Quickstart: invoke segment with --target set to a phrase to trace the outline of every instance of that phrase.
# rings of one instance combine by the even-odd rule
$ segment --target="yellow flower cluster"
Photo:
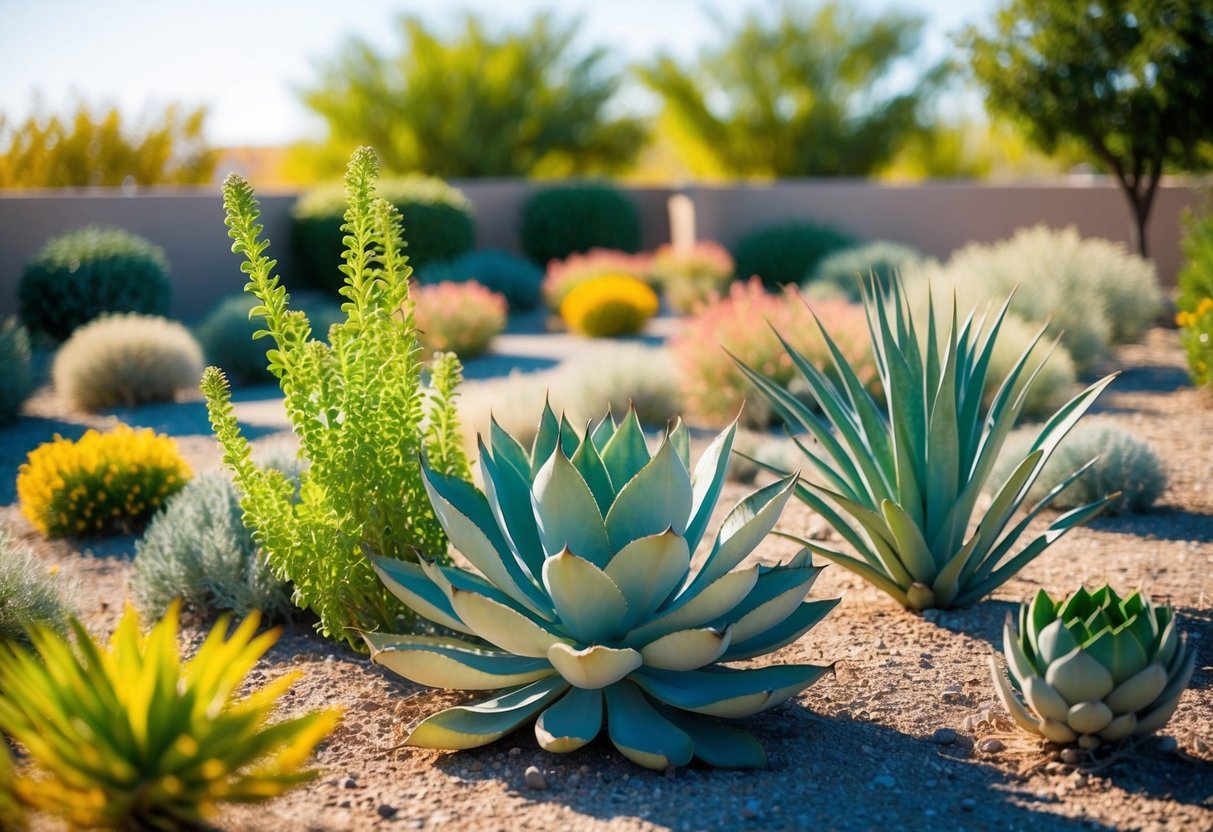
[[[1213,311],[1213,297],[1204,297],[1197,305],[1193,311],[1180,311],[1176,316],[1175,320],[1177,325],[1183,328],[1193,328],[1207,314]]]
[[[57,436],[32,451],[18,473],[17,490],[23,513],[39,531],[50,538],[131,531],[183,486],[193,473],[180,455],[173,439],[148,429],[138,430],[122,425],[105,434],[90,429],[77,442]]]
[[[572,331],[591,337],[607,337],[637,333],[658,310],[659,300],[653,289],[637,278],[620,274],[609,274],[588,280],[572,289],[561,303],[560,312],[566,324]]]

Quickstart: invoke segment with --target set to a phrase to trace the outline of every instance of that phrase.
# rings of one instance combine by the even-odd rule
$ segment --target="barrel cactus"
[[[998,694],[1019,726],[1059,744],[1075,743],[1087,750],[1134,735],[1147,735],[1159,729],[1169,720],[1194,672],[1195,654],[1177,628],[1172,609],[1166,605],[1154,606],[1137,591],[1122,600],[1109,585],[1090,593],[1082,588],[1059,604],[1042,589],[1030,604],[1021,605],[1017,629],[1009,615],[1004,630],[1004,649],[1010,678],[1000,670],[995,655],[990,659]]]
[[[804,601],[819,571],[806,549],[779,566],[738,566],[771,530],[797,483],[794,474],[758,490],[731,510],[697,570],[690,566],[723,488],[735,427],[718,436],[690,474],[688,431],[677,421],[652,454],[633,410],[620,423],[608,416],[580,434],[546,407],[530,453],[494,422],[491,433],[492,450],[479,443],[484,490],[424,468],[432,504],[453,545],[476,569],[375,558],[380,577],[398,597],[432,622],[475,638],[364,633],[374,661],[413,681],[435,687],[497,691],[486,700],[445,710],[420,721],[405,742],[418,747],[465,749],[490,743],[533,719],[539,745],[550,752],[570,752],[592,741],[605,725],[611,742],[630,760],[654,770],[688,763],[693,756],[713,766],[765,767],[766,753],[751,735],[720,720],[748,716],[779,705],[815,682],[829,667],[795,664],[738,669],[724,664],[764,655],[796,640],[829,612],[838,600]]]

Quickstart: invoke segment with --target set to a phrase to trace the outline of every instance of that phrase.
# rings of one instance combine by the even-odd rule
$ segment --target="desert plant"
[[[378,168],[374,152],[365,147],[354,153],[347,175],[345,282],[341,289],[347,318],[329,329],[329,345],[313,339],[306,315],[288,308],[289,298],[265,252],[258,203],[248,183],[233,175],[224,184],[224,200],[234,252],[246,256],[247,289],[262,302],[254,311],[275,345],[267,353],[270,371],[279,379],[287,412],[310,468],[302,475],[297,502],[291,481],[279,471],[256,465],[235,417],[226,380],[217,368],[208,368],[202,381],[211,421],[241,496],[245,516],[277,577],[294,583],[296,605],[316,612],[321,633],[330,638],[356,641],[352,627],[369,630],[393,629],[411,613],[381,586],[363,551],[408,559],[419,556],[446,561],[447,538],[426,500],[418,459],[423,448],[434,467],[451,477],[470,477],[455,410],[455,389],[462,374],[456,357],[447,355],[433,362],[431,388],[422,385],[418,341],[408,302],[409,269],[404,255],[399,213],[388,201],[373,197]]]
[[[317,772],[302,768],[315,746],[332,730],[340,716],[337,710],[318,711],[270,723],[269,718],[300,673],[290,673],[237,698],[246,676],[278,637],[273,631],[255,635],[260,621],[254,612],[227,639],[228,620],[218,622],[190,661],[179,656],[177,615],[175,607],[144,637],[135,611],[128,606],[108,646],[97,643],[78,620],[71,622],[75,643],[45,627],[32,632],[33,651],[11,645],[0,653],[0,729],[23,745],[33,772],[17,778],[15,790],[32,807],[65,820],[72,828],[149,829],[196,828],[224,802],[254,803],[270,799],[314,778]]]
[[[612,337],[637,334],[659,309],[659,300],[653,289],[639,279],[625,275],[608,274],[597,277],[577,286],[566,295],[560,306],[560,314],[565,323],[573,332],[593,338]]]
[[[414,727],[405,743],[420,747],[471,748],[492,742],[537,716],[535,733],[541,748],[564,753],[588,744],[606,727],[611,741],[629,760],[656,770],[689,763],[693,755],[709,764],[730,767],[765,767],[766,755],[751,735],[714,719],[747,716],[779,705],[817,680],[828,668],[807,664],[738,669],[723,664],[762,656],[799,638],[823,617],[838,601],[803,601],[819,571],[805,550],[781,565],[735,568],[771,530],[797,482],[794,474],[748,496],[728,516],[698,569],[690,567],[723,487],[734,427],[719,435],[690,474],[688,432],[680,422],[673,425],[652,455],[634,412],[618,423],[608,416],[579,434],[546,407],[531,453],[498,428],[491,433],[492,451],[480,444],[486,492],[425,468],[427,488],[454,547],[479,570],[376,559],[379,575],[396,594],[436,624],[490,643],[456,638],[364,633],[373,660],[413,681],[432,686],[497,691],[490,699],[430,715]]]
[[[19,469],[16,486],[22,512],[38,531],[49,538],[95,534],[129,533],[137,528],[190,478],[192,471],[180,455],[173,439],[148,429],[136,430],[122,424],[105,434],[89,429],[77,442],[57,436],[33,449]]]
[[[65,628],[68,609],[52,577],[33,554],[29,547],[16,540],[9,530],[0,527],[0,642],[27,641],[29,630],[34,627],[44,627],[61,631]]]
[[[606,275],[624,275],[644,281],[649,270],[649,257],[642,255],[633,255],[621,251],[605,249],[591,249],[584,253],[575,253],[562,260],[554,260],[549,262],[542,285],[544,302],[550,310],[558,313],[564,300],[572,290],[587,282]]]
[[[1074,393],[1077,383],[1077,372],[1072,358],[1063,345],[1036,338],[1040,326],[1030,326],[1015,315],[1006,314],[990,357],[982,401],[984,407],[989,407],[997,396],[1001,381],[1010,373],[1021,356],[1028,352],[1028,365],[1037,368],[1032,375],[1021,375],[1013,393],[1026,392],[1020,417],[1032,420],[1046,419],[1060,408]],[[940,321],[937,315],[937,332],[944,332],[947,322]]]
[[[8,318],[0,322],[0,367],[4,368],[0,378],[0,426],[16,420],[35,385],[28,334],[16,319]]]
[[[1181,339],[1187,351],[1189,370],[1194,382],[1199,385],[1213,385],[1213,212],[1185,215],[1182,246],[1186,263],[1178,275],[1179,294],[1176,321],[1181,330]]]
[[[1020,727],[1060,744],[1076,743],[1086,749],[1159,730],[1171,717],[1195,669],[1195,654],[1178,628],[1170,605],[1153,605],[1137,591],[1123,600],[1107,585],[1091,593],[1082,588],[1061,602],[1055,602],[1042,588],[1030,604],[1021,604],[1017,629],[1008,614],[1003,634],[1003,647],[1010,679],[992,654],[990,662],[998,695]]]
[[[833,228],[807,223],[796,223],[760,228],[749,232],[740,238],[734,247],[735,274],[742,280],[757,276],[768,289],[778,289],[787,285],[798,285],[824,258],[835,252],[856,247],[855,239]]]
[[[408,259],[411,266],[418,269],[429,263],[458,257],[472,248],[475,234],[473,205],[462,192],[438,178],[416,175],[379,181],[376,194],[395,207],[403,219],[403,226],[408,238]],[[316,188],[302,195],[292,209],[291,241],[297,257],[302,279],[310,285],[327,290],[339,290],[345,277],[340,267],[343,262],[345,209],[345,189],[341,183],[330,183]]]
[[[716,294],[726,290],[734,275],[733,258],[724,247],[712,241],[698,241],[694,245],[684,249],[668,244],[659,247],[654,253],[649,263],[648,280],[660,288],[671,308],[679,314],[687,314]]]
[[[20,319],[33,335],[45,335],[57,341],[65,340],[75,329],[105,313],[132,312],[154,315],[168,314],[171,292],[167,260],[162,249],[143,238],[118,228],[91,226],[52,238],[25,267],[18,286],[18,306]]]
[[[923,258],[922,253],[909,246],[891,241],[880,240],[837,251],[826,256],[803,278],[803,289],[827,289],[835,292],[852,302],[858,302],[861,298],[861,282],[875,276],[882,290],[886,289],[892,277],[919,263]]]
[[[418,280],[423,284],[476,281],[487,288],[504,296],[511,312],[532,310],[539,305],[544,272],[532,262],[503,251],[491,250],[479,250],[466,253],[452,260],[431,262],[423,269],[417,269],[415,273]]]
[[[874,356],[888,407],[880,409],[820,321],[817,325],[831,352],[836,381],[785,341],[785,347],[824,419],[761,372],[741,365],[748,378],[788,422],[805,431],[820,444],[800,446],[826,484],[804,483],[796,491],[801,500],[821,514],[856,551],[858,557],[806,540],[801,544],[861,576],[911,610],[959,607],[975,602],[1007,580],[1064,534],[1097,514],[1111,501],[1108,497],[1065,513],[1027,545],[1011,553],[1030,522],[1083,468],[1069,474],[1055,489],[1031,506],[1023,520],[1007,527],[1060,442],[1115,376],[1107,376],[1073,398],[1043,425],[1032,445],[971,532],[970,520],[1004,443],[1021,412],[1032,381],[1020,384],[1031,351],[1026,351],[1004,379],[991,405],[981,404],[991,358],[1007,308],[958,322],[954,301],[949,327],[937,338],[933,308],[928,308],[924,349],[899,280],[892,281],[890,295],[880,296],[873,280],[864,293]]]
[[[478,356],[487,350],[495,336],[505,329],[508,305],[503,296],[486,288],[474,280],[460,283],[442,283],[418,286],[412,291],[413,312],[420,343],[428,351],[451,352],[463,359]]]
[[[55,357],[52,372],[53,383],[57,393],[70,408],[91,412],[117,406],[132,406],[150,402],[171,401],[182,392],[196,390],[203,366],[202,349],[184,325],[163,318],[130,313],[104,316],[78,329],[61,347]]]
[[[529,195],[522,208],[520,223],[521,246],[525,254],[538,264],[545,267],[553,259],[565,259],[571,254],[585,252],[595,248],[612,249],[633,253],[639,249],[641,242],[641,229],[638,213],[630,198],[617,188],[603,184],[585,184],[537,189]]]

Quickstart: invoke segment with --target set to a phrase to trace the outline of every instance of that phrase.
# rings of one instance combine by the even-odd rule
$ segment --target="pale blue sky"
[[[478,11],[492,21],[516,22],[545,7],[583,16],[582,39],[618,50],[620,64],[645,59],[662,49],[688,57],[717,34],[704,8],[722,9],[726,20],[736,19],[740,9],[762,3],[718,0],[466,0],[448,3],[437,0],[328,0],[0,0],[0,113],[15,119],[28,114],[36,91],[51,110],[65,107],[77,93],[91,102],[112,102],[133,113],[174,100],[209,105],[208,135],[215,144],[274,144],[322,132],[292,90],[313,80],[317,64],[333,54],[346,35],[357,34],[387,49],[398,43],[392,22],[400,12],[415,13],[441,27],[462,10]],[[928,18],[927,50],[941,56],[948,48],[948,36],[965,23],[989,17],[996,0],[906,0],[902,3],[862,0],[859,5],[876,10],[894,7],[919,12]]]

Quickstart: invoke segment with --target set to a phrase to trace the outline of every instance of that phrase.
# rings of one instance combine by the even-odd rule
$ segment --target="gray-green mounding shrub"
[[[1070,473],[1094,459],[1094,464],[1054,499],[1051,506],[1060,510],[1068,510],[1119,491],[1121,496],[1106,507],[1105,513],[1143,512],[1150,508],[1166,488],[1167,478],[1163,465],[1150,446],[1130,433],[1113,425],[1081,422],[1060,444],[1029,493],[1029,502],[1041,499]],[[1034,437],[1030,431],[1012,433],[990,480],[991,484],[1001,484],[1009,477],[1016,463],[1028,453]]]
[[[635,253],[641,245],[641,227],[636,207],[628,196],[617,188],[602,184],[588,184],[539,189],[533,192],[523,204],[520,229],[522,249],[531,260],[544,267],[553,259],[565,259],[568,255],[599,248]]]
[[[178,597],[185,607],[202,616],[230,610],[241,617],[259,609],[268,620],[286,620],[294,610],[290,584],[277,579],[264,561],[250,531],[244,526],[238,493],[230,478],[222,472],[208,472],[193,479],[152,519],[143,538],[137,543],[130,589],[138,606],[146,615],[159,618]]]
[[[862,299],[858,277],[868,281],[870,275],[875,276],[882,289],[887,289],[891,277],[920,262],[923,258],[922,254],[914,248],[900,243],[879,240],[852,248],[843,249],[828,255],[806,274],[803,286],[806,290],[831,290],[854,303]]]
[[[532,310],[541,302],[541,286],[545,273],[530,261],[502,251],[494,250],[478,250],[466,253],[452,260],[431,263],[416,273],[420,283],[431,285],[443,282],[459,282],[476,281],[487,288],[504,296],[511,312]]]
[[[749,232],[740,238],[733,249],[736,276],[743,281],[757,275],[768,289],[776,289],[788,284],[798,284],[830,254],[857,246],[857,242],[853,237],[830,227],[807,223],[795,223],[762,228]]]
[[[168,262],[162,249],[143,238],[118,228],[91,226],[52,238],[25,268],[18,287],[18,306],[21,320],[33,335],[44,334],[57,341],[65,340],[75,329],[105,313],[128,312],[161,315],[168,313],[171,296]]]
[[[56,580],[37,559],[26,545],[14,539],[7,529],[0,527],[0,643],[14,641],[27,642],[27,630],[34,625],[48,626],[60,631],[65,630],[65,622],[69,611],[56,586]]]
[[[408,244],[405,252],[413,269],[418,270],[433,262],[452,259],[470,250],[474,243],[475,228],[473,205],[463,193],[440,179],[423,175],[380,180],[377,194],[400,210]],[[346,206],[343,186],[337,182],[317,188],[301,196],[292,209],[291,240],[300,274],[310,285],[335,292],[343,285],[344,278],[338,267],[343,263],[341,256],[344,249],[341,227]]]
[[[13,317],[0,322],[0,425],[14,421],[19,415],[23,405],[35,386],[28,333]]]

